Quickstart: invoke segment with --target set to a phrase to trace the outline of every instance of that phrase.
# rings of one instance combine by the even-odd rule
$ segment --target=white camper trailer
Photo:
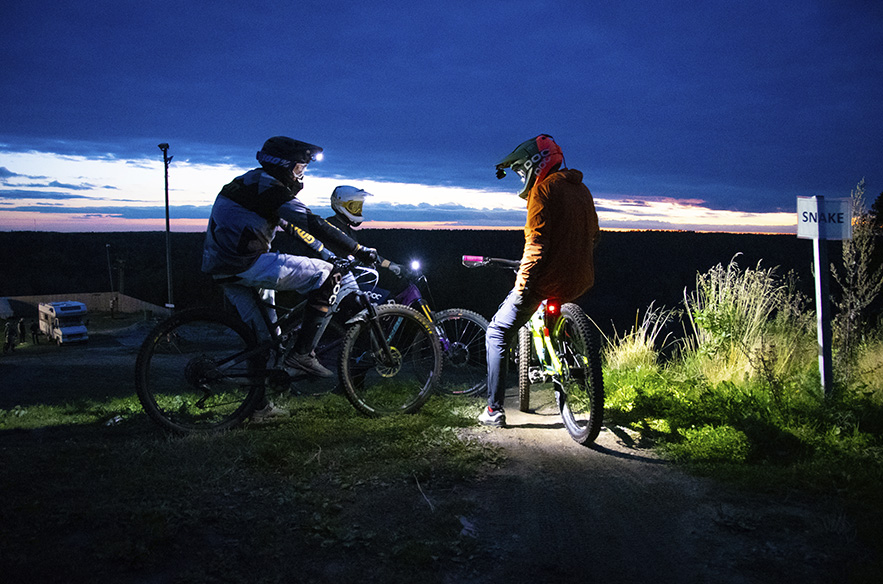
[[[88,340],[88,333],[84,321],[87,310],[85,303],[71,301],[60,301],[62,302],[39,303],[39,323],[41,332],[46,335],[49,340],[53,340],[58,344],[77,342],[84,342]]]

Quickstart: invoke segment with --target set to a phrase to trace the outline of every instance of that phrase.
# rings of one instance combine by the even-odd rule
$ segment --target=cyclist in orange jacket
[[[500,426],[506,424],[503,404],[505,381],[500,374],[508,345],[516,338],[517,332],[530,318],[544,299],[554,298],[563,303],[575,300],[594,284],[593,250],[600,233],[592,194],[582,182],[583,176],[580,171],[565,168],[562,151],[550,135],[542,134],[524,142],[496,165],[497,178],[503,178],[506,169],[511,167],[522,179],[525,185],[518,196],[526,200],[528,213],[524,229],[525,244],[515,285],[501,305],[488,326],[486,337],[488,372],[488,404],[478,419],[483,425]]]

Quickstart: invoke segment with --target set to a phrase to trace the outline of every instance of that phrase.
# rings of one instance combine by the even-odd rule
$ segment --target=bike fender
[[[367,322],[368,318],[367,317],[367,309],[363,309],[345,322],[345,325],[349,325],[354,324],[358,322],[363,322],[361,323]]]

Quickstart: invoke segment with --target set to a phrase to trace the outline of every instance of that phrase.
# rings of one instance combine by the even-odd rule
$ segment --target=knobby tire
[[[239,424],[251,415],[264,394],[266,358],[256,354],[250,358],[237,360],[230,358],[256,348],[256,340],[251,330],[236,316],[208,309],[197,308],[179,312],[158,324],[142,343],[136,361],[136,392],[145,411],[152,420],[166,430],[176,433],[226,430]]]
[[[533,358],[532,337],[530,329],[526,326],[519,329],[518,334],[518,350],[517,354],[519,410],[523,412],[530,412],[530,397],[531,383],[529,374],[530,368]]]
[[[377,318],[393,354],[394,362],[385,362],[380,354],[380,343],[374,337],[373,327],[367,319],[351,324],[347,330],[339,361],[340,379],[347,397],[356,409],[367,416],[376,417],[390,415],[416,413],[430,397],[441,374],[443,357],[438,337],[429,322],[413,309],[399,305],[388,304],[376,306]]]
[[[561,305],[561,315],[551,331],[556,352],[564,365],[565,373],[560,381],[564,391],[558,391],[558,405],[565,427],[573,440],[582,445],[591,445],[599,434],[603,422],[604,400],[603,380],[598,341],[590,322],[586,315],[578,305],[571,303]]]

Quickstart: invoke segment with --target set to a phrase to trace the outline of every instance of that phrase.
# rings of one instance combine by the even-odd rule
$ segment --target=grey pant
[[[264,302],[274,303],[276,290],[293,291],[306,294],[320,287],[331,272],[332,265],[322,260],[279,253],[267,253],[260,256],[250,268],[236,275],[240,278],[233,284],[224,285],[225,295],[236,308],[241,318],[254,329],[259,339],[264,340],[270,336],[253,289],[258,289],[260,297]],[[269,322],[276,322],[275,310],[269,309]]]

